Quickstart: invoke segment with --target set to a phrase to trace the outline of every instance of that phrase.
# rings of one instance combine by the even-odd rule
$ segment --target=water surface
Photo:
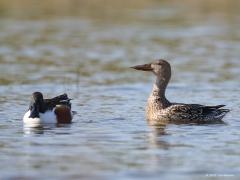
[[[39,4],[26,0],[20,4],[1,0],[0,30],[0,128],[1,132],[0,153],[0,174],[3,179],[22,178],[77,179],[82,178],[97,179],[144,179],[149,178],[208,179],[207,175],[229,176],[233,179],[239,179],[240,174],[239,109],[240,73],[239,69],[240,27],[239,3],[235,1],[208,1],[202,0],[194,3],[186,0],[181,3],[174,1],[123,1],[123,3],[114,3],[110,1],[97,2],[79,1],[51,1],[52,7],[45,1]],[[144,109],[154,78],[151,74],[132,70],[127,67],[134,65],[149,62],[157,58],[165,58],[172,64],[173,76],[167,91],[167,97],[173,102],[210,104],[208,105],[225,104],[232,110],[224,119],[227,124],[205,125],[169,125],[165,127],[149,127],[145,119]],[[73,110],[78,111],[73,124],[61,126],[47,126],[33,129],[24,127],[22,123],[22,117],[28,106],[31,92],[40,91],[47,97],[52,97],[64,92],[74,99],[72,102]]]

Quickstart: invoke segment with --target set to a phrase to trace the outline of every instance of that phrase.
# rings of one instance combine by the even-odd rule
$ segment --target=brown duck
[[[146,111],[146,115],[148,120],[149,120],[150,124],[167,123],[178,123],[176,124],[185,123],[212,123],[221,121],[224,116],[231,110],[227,109],[223,109],[224,105],[210,106],[206,106],[198,104],[171,103],[166,97],[165,94],[166,88],[168,84],[171,77],[171,66],[167,61],[160,59],[152,63],[130,67],[137,70],[154,72],[153,73],[156,77],[156,81],[153,86],[153,89],[148,99]]]

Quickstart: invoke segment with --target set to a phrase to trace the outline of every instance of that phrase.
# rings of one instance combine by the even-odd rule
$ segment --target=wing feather
[[[65,105],[71,108],[71,103],[69,102],[73,99],[68,98],[68,96],[65,92],[65,94],[60,95],[50,99],[44,99],[45,104],[46,102],[47,107],[52,108],[56,106],[57,105]]]
[[[170,107],[169,111],[171,111],[172,117],[172,119],[179,120],[188,120],[192,121],[203,122],[215,120],[220,120],[226,113],[230,111],[229,109],[220,109],[226,105],[208,106],[207,106],[196,104],[175,104]]]

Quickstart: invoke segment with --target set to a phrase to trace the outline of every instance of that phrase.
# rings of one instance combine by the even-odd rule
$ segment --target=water
[[[207,1],[202,0],[194,3],[186,0],[182,3],[171,1],[130,1],[123,3],[108,1],[102,3],[82,1],[52,1],[52,7],[46,2],[37,5],[27,0],[22,3],[13,3],[1,0],[0,31],[0,130],[0,161],[0,174],[2,179],[30,179],[34,178],[45,179],[77,179],[81,178],[98,179],[142,179],[151,178],[206,179],[208,175],[223,178],[239,179],[240,173],[239,148],[240,124],[239,107],[240,73],[239,69],[240,23],[239,3],[232,1]],[[225,104],[232,110],[224,119],[227,124],[205,125],[168,125],[164,127],[151,127],[147,125],[144,114],[146,100],[150,92],[154,77],[148,73],[133,71],[127,67],[151,61],[156,58],[166,58],[172,64],[173,76],[167,91],[168,100],[178,102],[210,104],[208,105]],[[52,97],[65,92],[72,98],[73,110],[78,111],[73,124],[64,126],[46,126],[42,128],[25,128],[22,123],[22,117],[29,103],[30,96],[33,91],[42,91],[45,97]]]

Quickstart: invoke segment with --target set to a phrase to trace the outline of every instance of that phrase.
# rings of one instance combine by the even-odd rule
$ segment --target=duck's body
[[[227,109],[223,109],[224,105],[210,106],[206,106],[198,104],[188,104],[174,103],[170,103],[167,107],[163,108],[159,108],[158,103],[158,99],[153,100],[152,98],[153,97],[149,98],[148,103],[146,109],[146,114],[147,118],[152,124],[159,123],[174,123],[178,124],[183,123],[195,123],[199,124],[206,123],[213,123],[221,121],[222,119],[226,114],[226,113],[230,111]]]
[[[165,96],[165,91],[169,81],[171,77],[171,66],[167,61],[163,60],[159,60],[153,63],[137,66],[132,67],[137,70],[151,71],[157,76],[156,81],[153,86],[153,90],[148,99],[146,110],[146,114],[148,121],[149,119],[150,124],[165,123],[212,123],[217,121],[221,121],[226,114],[230,110],[221,108],[225,105],[210,106],[206,106],[198,104],[171,103]]]
[[[44,112],[45,113],[39,113],[39,117],[33,117],[35,118],[30,117],[31,111],[32,110],[28,110],[25,114],[23,118],[24,125],[25,124],[33,125],[38,124],[54,124],[58,123],[57,120],[54,108],[53,110],[49,110]]]
[[[33,93],[32,101],[31,102],[28,110],[25,114],[23,118],[23,121],[25,125],[33,126],[38,125],[47,124],[66,123],[70,123],[72,122],[73,114],[71,110],[71,105],[70,100],[66,94],[61,95],[51,99],[43,99],[42,93],[38,92],[34,92],[36,93]]]

